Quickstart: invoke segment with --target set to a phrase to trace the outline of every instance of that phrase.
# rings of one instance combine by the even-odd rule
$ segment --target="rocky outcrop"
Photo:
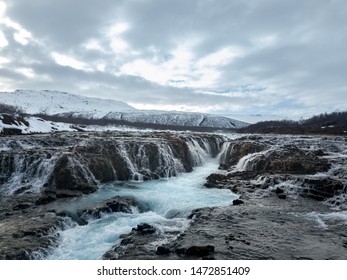
[[[282,200],[275,197],[266,197],[262,199],[247,200],[247,206],[232,206],[217,208],[205,208],[194,211],[190,227],[175,240],[164,246],[172,253],[157,256],[158,259],[205,259],[231,260],[250,259],[285,259],[347,259],[347,252],[344,246],[347,239],[345,233],[347,226],[339,220],[332,220],[328,231],[320,227],[315,219],[311,218],[307,214],[318,210],[320,214],[328,211],[327,207],[316,201],[300,198],[295,201],[295,206],[288,200]],[[193,246],[209,247],[215,249],[205,256],[197,254],[189,256],[185,253],[188,248],[197,248]]]
[[[135,252],[139,259],[144,259],[142,254],[149,255],[155,255],[154,247],[152,251],[148,245],[148,244],[154,241],[157,241],[159,235],[158,230],[153,226],[145,223],[141,223],[128,234],[122,235],[120,237],[121,240],[120,243],[114,246],[103,255],[103,259],[107,260],[122,259],[134,259],[133,253]],[[129,254],[130,251],[133,254]],[[139,249],[137,252],[137,248]]]
[[[317,156],[314,152],[310,151],[305,151],[301,149],[294,145],[286,145],[284,146],[280,146],[263,154],[262,155],[251,160],[247,163],[250,168],[250,171],[254,171],[264,173],[277,173],[300,174],[312,174],[320,172],[325,172],[329,169],[329,165],[327,160],[323,158]]]
[[[40,258],[44,257],[49,251],[49,249],[57,245],[58,239],[58,235],[54,233],[58,229],[62,228],[63,224],[63,219],[57,216],[53,213],[45,213],[37,211],[33,211],[29,213],[22,212],[18,213],[8,213],[7,215],[0,217],[0,260],[18,260]]]
[[[306,196],[314,199],[323,201],[324,200],[328,198],[331,198],[339,194],[345,190],[345,186],[344,183],[338,180],[334,179],[327,177],[329,178],[312,178],[308,177],[308,178],[303,179],[302,183],[303,189],[300,193],[302,196]]]
[[[228,169],[239,162],[240,159],[250,154],[251,154],[263,151],[269,148],[269,147],[270,146],[265,143],[253,141],[249,141],[249,139],[245,140],[247,141],[240,140],[236,141],[230,143],[228,147],[221,156],[221,168],[226,169]]]
[[[281,190],[283,193],[277,193],[278,197],[284,199],[287,197],[287,193],[292,195],[294,193],[319,200],[330,198],[344,191],[345,187],[345,182],[338,179],[336,174],[332,176],[320,175],[311,175],[327,173],[334,164],[334,172],[338,171],[338,164],[325,156],[331,152],[336,153],[336,148],[329,141],[325,141],[318,139],[320,138],[307,140],[299,137],[283,137],[281,138],[271,137],[258,138],[235,140],[231,142],[223,155],[220,169],[225,169],[230,172],[211,174],[207,179],[206,187],[213,188],[228,188],[234,192],[242,195],[251,196],[262,193],[271,193],[268,191]],[[290,187],[294,184],[296,188]],[[335,139],[331,139],[333,143]]]
[[[221,158],[221,169],[231,170],[233,166],[242,171],[252,171],[260,173],[278,173],[301,174],[314,174],[314,173],[327,171],[329,167],[328,161],[322,157],[321,150],[316,151],[308,151],[298,147],[296,144],[279,144],[272,141],[263,141],[265,140],[251,141],[235,140],[229,144],[229,146],[223,154]]]
[[[82,194],[86,194],[91,193],[97,190],[97,182],[95,178],[91,172],[79,161],[75,157],[76,155],[72,154],[68,155],[66,154],[61,156],[55,164],[54,168],[47,182],[43,186],[43,191],[40,199],[36,201],[36,204],[44,204],[48,202],[56,200],[57,198],[61,198],[81,196]]]
[[[131,213],[133,210],[133,208],[138,206],[137,202],[134,198],[130,197],[122,197],[116,196],[118,197],[111,198],[92,206],[78,211],[79,216],[84,219],[87,220],[91,218],[95,219],[99,219],[103,214],[108,213],[118,212]]]

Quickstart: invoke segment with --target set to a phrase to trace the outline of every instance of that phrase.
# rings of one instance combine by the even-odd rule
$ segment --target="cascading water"
[[[187,228],[189,223],[187,216],[196,208],[230,205],[237,196],[228,190],[210,189],[202,187],[207,176],[218,169],[219,163],[218,158],[210,159],[206,154],[204,158],[205,164],[195,168],[194,172],[181,174],[175,177],[143,182],[135,181],[124,183],[110,183],[106,184],[97,192],[79,200],[73,203],[59,204],[60,209],[75,211],[88,205],[92,205],[100,201],[117,196],[129,196],[133,197],[138,201],[140,205],[145,205],[146,211],[141,213],[138,209],[133,209],[132,213],[118,213],[105,214],[99,219],[90,219],[87,225],[80,226],[76,225],[66,230],[60,232],[61,242],[58,248],[54,249],[51,255],[48,256],[49,259],[100,259],[105,252],[118,242],[121,234],[129,233],[133,227],[141,223],[148,223],[158,228],[165,238],[172,238]],[[75,206],[72,210],[71,205]]]
[[[191,162],[185,158],[184,148],[183,139],[177,136],[171,136],[172,141],[178,141],[178,145],[173,144],[165,138],[155,137],[130,138],[114,137],[93,137],[80,135],[80,139],[70,137],[54,139],[48,136],[36,137],[27,141],[15,141],[11,139],[1,139],[0,168],[0,182],[3,186],[2,191],[6,191],[6,195],[12,195],[19,189],[37,193],[43,190],[43,186],[48,182],[51,186],[53,181],[58,189],[65,188],[64,181],[60,180],[62,174],[70,173],[70,179],[74,179],[77,183],[82,182],[86,184],[95,185],[99,182],[108,182],[114,180],[138,180],[157,179],[161,177],[172,177],[182,172],[189,171],[191,167],[203,164],[206,157],[210,156],[213,150],[211,145],[219,145],[220,138],[211,139],[200,135],[185,139],[189,150]]]
[[[46,183],[49,177],[52,172],[57,161],[59,157],[58,155],[42,154],[34,154],[29,155],[25,154],[18,154],[12,155],[8,157],[2,157],[0,160],[0,165],[1,169],[0,176],[4,178],[3,188],[6,192],[7,195],[11,195],[19,189],[25,187],[30,188],[31,192],[38,193],[41,189],[44,183]],[[1,173],[7,172],[12,169],[12,173],[11,176]],[[7,181],[6,177],[9,178]]]
[[[51,209],[79,218],[77,211],[92,207],[97,203],[115,197],[131,197],[137,201],[139,208],[134,206],[131,213],[114,213],[102,214],[100,219],[88,218],[88,225],[77,225],[66,217],[67,225],[60,233],[60,246],[50,251],[49,259],[100,259],[105,252],[118,242],[121,234],[128,233],[140,223],[148,223],[156,227],[164,238],[161,242],[174,237],[188,226],[188,215],[196,208],[231,204],[236,196],[228,190],[215,190],[202,188],[206,177],[217,170],[219,163],[217,158],[211,159],[217,155],[227,138],[223,136],[206,134],[150,132],[151,133],[127,132],[122,134],[118,133],[85,133],[30,136],[26,139],[8,137],[0,139],[0,190],[3,201],[26,201],[25,207],[37,205]],[[31,256],[42,258],[41,251],[34,251]],[[6,209],[12,209],[9,203]]]
[[[235,171],[247,171],[252,170],[252,164],[251,164],[255,159],[260,157],[264,155],[269,151],[267,150],[265,151],[263,151],[249,154],[241,158],[235,167]]]

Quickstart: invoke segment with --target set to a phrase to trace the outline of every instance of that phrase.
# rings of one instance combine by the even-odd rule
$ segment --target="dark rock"
[[[142,223],[138,225],[137,228],[134,228],[132,229],[143,235],[150,234],[152,234],[156,232],[156,228],[150,225],[145,223]]]
[[[76,159],[74,155],[65,154],[58,160],[46,186],[43,193],[55,193],[57,198],[80,196],[80,195],[85,194],[91,193],[97,190],[97,184],[89,170],[84,166]]]
[[[124,240],[123,238],[120,244],[120,245],[125,246],[133,243],[133,239],[129,238],[124,238]]]
[[[128,234],[121,235],[120,238],[122,240],[119,245],[115,245],[103,255],[103,259],[111,260],[116,259],[143,259],[152,258],[155,256],[160,256],[160,254],[156,254],[157,248],[151,246],[150,244],[157,241],[160,237],[160,233],[155,234],[156,230],[153,226],[144,223],[139,225],[135,228]],[[162,248],[158,250],[162,253]]]
[[[57,212],[56,215],[60,217],[68,217],[75,222],[80,226],[86,225],[89,223],[86,220],[77,213],[75,212],[68,211],[62,210],[64,211]]]
[[[223,157],[225,157],[221,160],[223,168],[223,169],[227,169],[232,166],[238,163],[239,160],[246,155],[258,152],[265,150],[268,146],[264,143],[252,141],[253,142],[247,141],[243,141],[235,140],[237,141],[231,143],[225,153]]]
[[[207,256],[212,253],[213,253],[215,249],[214,246],[208,245],[206,246],[192,246],[190,247],[186,250],[185,255],[190,256],[195,256],[200,257]]]
[[[287,194],[281,193],[279,195],[278,193],[278,198],[282,199],[286,199],[287,196],[285,195]]]
[[[20,135],[22,134],[22,130],[21,129],[13,128],[3,128],[0,135],[6,136],[13,135]]]
[[[323,150],[321,149],[317,150],[312,152],[317,156],[324,156],[325,154]]]
[[[216,258],[212,256],[204,256],[203,255],[202,260],[216,260]]]
[[[278,187],[277,187],[275,191],[276,194],[283,194],[284,192],[284,190]]]
[[[157,255],[166,255],[171,253],[170,249],[168,247],[162,246],[158,246],[156,252]]]
[[[329,178],[306,178],[303,183],[304,189],[301,195],[310,197],[320,201],[325,199],[330,198],[340,193],[344,188],[343,182]]]
[[[107,213],[118,212],[131,213],[132,211],[132,207],[138,206],[137,205],[137,203],[135,199],[131,197],[121,197],[119,196],[103,201],[86,209],[80,210],[79,213],[82,218],[90,216],[95,219],[99,219],[101,217],[102,213]]]
[[[13,209],[14,211],[19,210],[21,210],[29,208],[33,206],[34,204],[29,202],[27,203],[20,203],[17,205],[13,207]]]
[[[47,204],[56,200],[57,197],[55,195],[49,194],[43,194],[36,200],[35,204],[38,205],[42,205]]]
[[[187,250],[186,248],[177,248],[175,251],[176,254],[181,255],[185,255]]]
[[[235,199],[234,201],[233,199],[233,203],[232,201],[233,205],[239,205],[244,204],[244,201],[243,201],[239,199]]]
[[[277,149],[269,151],[261,157],[255,158],[251,164],[253,170],[259,172],[278,173],[301,174],[314,174],[314,173],[327,171],[329,168],[328,160],[317,157],[314,153],[304,151],[292,145],[284,145],[286,146],[281,146]]]
[[[33,187],[30,185],[26,185],[28,186],[24,186],[17,189],[14,193],[14,195],[22,194],[23,193],[31,189]]]
[[[255,141],[247,142],[236,140],[235,142],[231,143],[224,155],[224,159],[221,166],[223,169],[227,169],[238,163],[240,159],[249,154],[259,153],[258,152],[269,150],[249,160],[246,170],[261,173],[265,172],[270,173],[310,174],[320,172],[328,171],[329,165],[326,159],[319,157],[323,153],[318,150],[314,152],[310,151],[305,151],[294,145],[286,145],[278,146],[274,149],[269,149],[268,145],[262,142]]]
[[[16,260],[31,259],[39,252],[41,252],[40,256],[47,254],[47,249],[57,244],[58,239],[58,235],[51,234],[56,230],[61,228],[63,220],[52,213],[41,214],[33,210],[32,213],[23,213],[12,215],[1,220],[0,233],[0,259]]]

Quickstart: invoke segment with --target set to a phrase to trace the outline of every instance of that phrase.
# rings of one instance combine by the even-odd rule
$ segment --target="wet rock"
[[[158,249],[154,245],[150,246],[151,243],[158,241],[160,235],[157,231],[155,227],[145,223],[141,223],[128,234],[122,235],[120,237],[121,241],[119,245],[114,246],[104,254],[102,258],[107,260],[124,259],[131,259],[129,260],[138,259],[153,259],[161,255],[165,256],[168,254],[161,254],[164,249],[159,249],[160,253],[157,254]]]
[[[171,252],[169,248],[165,246],[158,246],[156,252],[157,255],[166,255],[171,253]]]
[[[279,194],[283,194],[284,192],[284,190],[278,187],[277,187],[275,191],[275,193],[279,195]]]
[[[126,213],[130,213],[132,212],[132,208],[137,206],[137,202],[134,198],[130,197],[122,197],[118,196],[101,202],[88,208],[79,211],[79,213],[82,218],[86,218],[91,217],[95,219],[99,219],[102,215],[103,213],[122,212]]]
[[[79,226],[87,225],[88,223],[87,218],[80,215],[80,214],[73,211],[62,210],[64,211],[54,212],[56,211],[53,211],[57,216],[62,217],[69,217],[72,221],[76,222]]]
[[[46,214],[32,211],[31,213],[21,213],[0,219],[0,259],[15,260],[31,259],[44,257],[47,253],[49,248],[56,245],[58,241],[58,235],[54,235],[54,231],[61,228],[63,224],[63,219],[51,213]]]
[[[57,162],[47,184],[45,186],[44,190],[44,194],[50,193],[51,197],[55,195],[56,198],[72,197],[90,193],[97,191],[97,183],[90,172],[85,166],[81,165],[77,159],[73,155],[69,155],[65,154]]]
[[[233,142],[232,141],[228,148],[222,156],[221,159],[221,168],[223,169],[227,169],[236,164],[237,164],[240,159],[246,155],[262,151],[268,148],[268,147],[269,146],[264,143],[253,141],[239,141],[237,140]]]
[[[185,255],[187,250],[186,248],[177,248],[175,251],[176,254],[179,255]]]
[[[222,157],[221,162],[221,169],[229,169],[234,165],[235,165],[244,157],[253,153],[255,156],[249,159],[245,168],[246,171],[252,171],[260,173],[266,172],[271,173],[309,174],[327,171],[330,166],[327,160],[319,156],[323,155],[321,150],[311,151],[305,151],[296,146],[296,144],[284,145],[279,145],[270,148],[268,143],[257,141],[242,141],[236,140],[231,143]]]
[[[244,201],[243,201],[239,199],[234,199],[236,200],[233,200],[232,204],[235,205],[239,205],[244,204]]]
[[[283,193],[279,193],[281,194],[278,194],[278,198],[282,199],[286,199],[287,197],[287,195]]]
[[[133,231],[139,232],[138,233],[143,235],[152,234],[156,232],[156,228],[151,225],[150,225],[146,223],[142,223],[140,224],[135,228],[133,228]]]
[[[133,243],[134,242],[133,239],[129,238],[124,238],[120,243],[121,246],[125,246]]]
[[[21,210],[29,208],[33,206],[34,206],[34,204],[29,202],[27,203],[23,202],[25,203],[20,203],[13,207],[13,209],[14,211],[19,210]]]
[[[207,256],[214,252],[215,249],[214,246],[210,245],[206,245],[208,246],[192,246],[188,248],[187,249],[185,253],[186,256],[191,256],[202,257]]]
[[[329,178],[306,178],[303,183],[304,188],[301,194],[301,195],[316,199],[316,200],[320,200],[320,201],[325,199],[330,198],[338,194],[343,190],[344,190],[344,184],[340,181]]]

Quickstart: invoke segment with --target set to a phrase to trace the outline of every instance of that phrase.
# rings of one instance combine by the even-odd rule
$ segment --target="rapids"
[[[89,220],[87,225],[80,226],[76,224],[65,230],[60,232],[60,245],[48,257],[48,259],[100,259],[104,253],[118,241],[121,234],[125,234],[130,232],[132,228],[141,223],[147,223],[156,227],[169,239],[174,237],[188,227],[188,221],[187,216],[195,209],[203,207],[223,206],[230,205],[237,196],[228,190],[222,190],[209,189],[202,187],[207,176],[218,169],[218,159],[210,159],[202,166],[196,167],[193,172],[181,174],[175,177],[143,182],[132,181],[130,182],[117,182],[105,184],[98,192],[78,199],[74,199],[74,203],[67,201],[56,206],[56,210],[63,209],[73,211],[115,196],[132,196],[148,210],[143,212],[136,208],[134,208],[132,213],[113,213],[103,215],[101,219],[93,220]]]

